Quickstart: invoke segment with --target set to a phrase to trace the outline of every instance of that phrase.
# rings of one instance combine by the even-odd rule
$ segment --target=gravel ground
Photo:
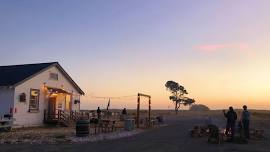
[[[177,119],[179,120],[172,119],[168,121],[169,125],[165,127],[151,129],[147,131],[135,135],[113,140],[107,139],[97,142],[86,142],[79,144],[64,144],[66,143],[51,145],[53,144],[36,144],[32,145],[30,144],[4,145],[0,145],[0,152],[18,152],[16,151],[25,152],[55,152],[59,151],[70,152],[74,151],[83,152],[95,151],[96,152],[104,152],[108,151],[113,152],[164,152],[177,152],[181,151],[186,152],[227,152],[270,152],[269,140],[267,139],[259,141],[251,141],[247,144],[242,145],[229,143],[224,143],[221,145],[212,144],[208,144],[206,138],[189,138],[188,130],[194,126],[194,124],[198,124],[203,123],[202,119],[187,118],[185,119]],[[269,134],[268,130],[266,134]]]
[[[76,143],[93,142],[111,139],[115,139],[132,136],[139,133],[145,131],[141,129],[137,129],[132,131],[124,131],[124,129],[119,129],[118,127],[117,131],[107,133],[91,134],[95,132],[93,128],[91,128],[90,133],[92,133],[88,136],[84,137],[76,137],[75,130],[74,128],[60,127],[37,127],[35,128],[30,128],[16,129],[9,132],[1,132],[0,135],[0,144],[54,144],[64,143],[69,144]]]

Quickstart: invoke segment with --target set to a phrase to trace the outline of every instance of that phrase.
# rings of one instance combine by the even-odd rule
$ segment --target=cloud
[[[202,52],[212,53],[213,52],[218,52],[222,51],[231,50],[244,51],[249,49],[250,48],[248,44],[244,43],[233,43],[231,44],[204,44],[196,46],[195,48]]]

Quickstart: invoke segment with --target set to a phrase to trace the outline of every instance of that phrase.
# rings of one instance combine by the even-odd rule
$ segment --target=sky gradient
[[[134,95],[140,92],[152,95],[153,108],[166,109],[173,107],[168,98],[169,94],[164,87],[167,80],[173,80],[178,82],[186,88],[189,93],[189,97],[194,98],[199,103],[208,105],[211,109],[223,109],[231,105],[239,109],[245,103],[249,108],[264,109],[270,109],[270,16],[270,1],[266,0],[219,0],[215,1],[175,0],[105,0],[77,1],[61,0],[55,1],[16,0],[12,1],[0,1],[0,65],[6,65],[58,61],[82,88],[86,92],[86,96],[82,98],[82,109],[94,109],[98,106],[105,107],[108,100],[91,98],[94,96],[119,96]],[[128,98],[124,100],[111,100],[111,108],[136,108],[136,98]]]

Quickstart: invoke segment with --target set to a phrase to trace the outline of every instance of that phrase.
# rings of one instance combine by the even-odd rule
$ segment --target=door
[[[51,118],[55,118],[56,116],[56,97],[51,97],[49,98],[48,107],[48,114],[50,115],[47,115]]]
[[[71,109],[71,95],[67,94],[69,95],[66,95],[65,102],[65,110],[70,111]]]

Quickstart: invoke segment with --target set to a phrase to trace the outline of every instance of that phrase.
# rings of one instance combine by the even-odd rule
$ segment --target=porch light
[[[62,89],[58,88],[48,87],[49,93],[54,93],[58,94],[59,93],[67,94],[68,92]]]
[[[52,93],[51,96],[57,96],[57,93]]]

